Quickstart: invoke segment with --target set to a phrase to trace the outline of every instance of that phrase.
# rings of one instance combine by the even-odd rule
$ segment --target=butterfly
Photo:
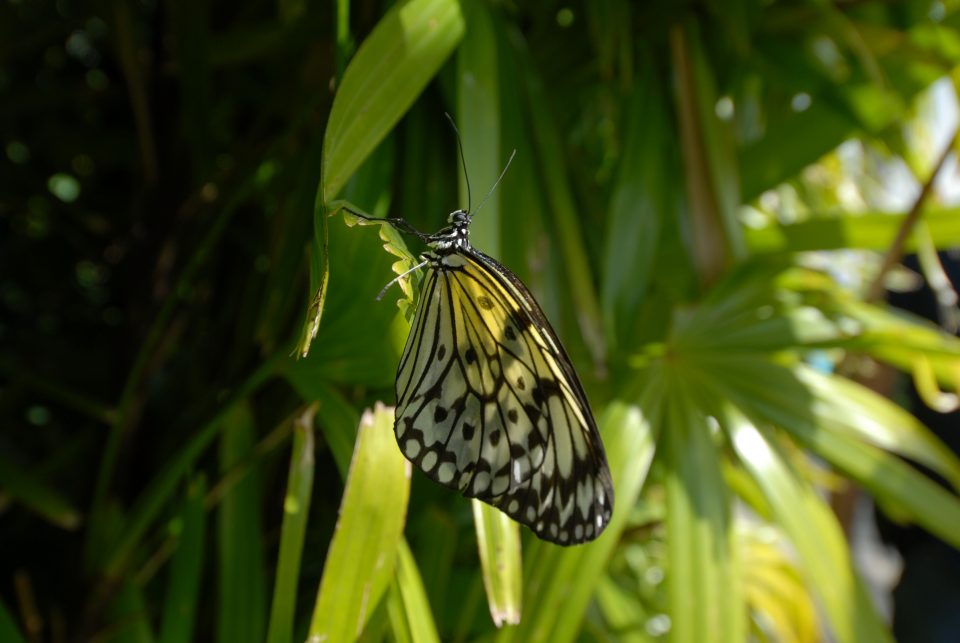
[[[420,256],[421,262],[395,280],[426,266],[426,274],[396,377],[395,436],[403,454],[432,480],[490,504],[531,529],[539,538],[562,545],[580,544],[598,537],[612,516],[614,493],[604,448],[585,393],[561,343],[530,291],[514,273],[470,244],[469,230],[472,217],[468,210],[457,209],[448,216],[448,226],[433,234],[419,232],[402,219],[376,219],[353,212],[365,220],[386,221],[405,232],[417,235],[430,248]]]

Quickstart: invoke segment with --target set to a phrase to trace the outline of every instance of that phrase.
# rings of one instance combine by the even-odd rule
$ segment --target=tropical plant
[[[6,407],[20,412],[0,454],[0,484],[13,505],[4,569],[18,570],[0,605],[0,640],[38,639],[38,622],[100,640],[464,640],[883,641],[891,638],[855,567],[847,540],[823,493],[852,480],[892,515],[960,547],[960,461],[915,418],[857,381],[868,358],[911,372],[930,400],[956,388],[960,345],[951,335],[879,302],[884,279],[905,251],[952,247],[960,236],[932,186],[946,156],[915,133],[933,82],[948,86],[960,60],[960,15],[953,3],[811,2],[495,4],[474,0],[407,0],[380,12],[377,4],[337,2],[331,11],[294,0],[276,5],[274,21],[257,19],[267,8],[250,1],[214,17],[203,3],[170,3],[167,23],[154,23],[156,7],[117,5],[109,16],[75,14],[65,50],[85,68],[81,93],[92,132],[72,147],[44,128],[66,93],[34,115],[24,95],[4,109],[17,123],[5,148],[16,178],[1,179],[19,237],[9,256]],[[417,293],[416,274],[378,300],[383,285],[412,266],[418,247],[389,226],[360,226],[347,211],[403,217],[425,232],[494,184],[513,149],[517,157],[473,224],[471,242],[515,271],[536,295],[578,368],[603,434],[616,491],[614,520],[596,542],[567,549],[539,541],[496,512],[413,474],[392,436],[393,379]],[[924,187],[900,211],[882,211],[866,186],[871,165],[902,157]],[[880,251],[861,279],[819,267],[831,251]],[[49,309],[72,300],[53,284],[65,269],[75,271],[85,322]],[[55,24],[53,10],[10,4],[8,24]],[[54,257],[25,306],[29,256]],[[117,203],[111,172],[141,185],[133,206]],[[50,53],[37,83],[77,73]],[[466,183],[443,111],[450,111],[463,136]],[[38,46],[23,35],[6,55],[25,62]],[[103,118],[120,104],[134,115],[116,129]],[[147,70],[178,90],[176,101],[152,87]],[[861,208],[837,195],[859,178]],[[103,350],[133,347],[117,367],[104,361]],[[73,237],[85,248],[57,256],[53,243]],[[836,148],[852,141],[861,163],[844,162]],[[127,127],[137,132],[136,148],[116,140]],[[915,464],[939,474],[950,487],[934,484]],[[73,213],[80,233],[53,217]],[[69,596],[46,579],[68,578]],[[29,85],[12,73],[9,88]]]

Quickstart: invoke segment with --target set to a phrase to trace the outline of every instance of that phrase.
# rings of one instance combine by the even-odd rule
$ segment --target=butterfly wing
[[[491,258],[471,248],[433,257],[397,374],[396,436],[404,454],[435,481],[496,506],[544,539],[561,544],[573,544],[593,539],[604,529],[612,513],[613,491],[602,443],[582,387],[561,344],[531,294],[515,275]]]

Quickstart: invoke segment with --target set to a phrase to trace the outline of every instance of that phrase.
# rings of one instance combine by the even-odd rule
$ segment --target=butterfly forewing
[[[455,250],[428,255],[429,269],[397,375],[396,435],[402,452],[433,480],[494,505],[534,530],[539,537],[562,544],[572,544],[595,538],[611,518],[613,492],[602,444],[581,386],[561,345],[530,293],[516,277],[496,261],[466,245]]]

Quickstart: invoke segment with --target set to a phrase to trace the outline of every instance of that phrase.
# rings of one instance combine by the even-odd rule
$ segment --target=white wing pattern
[[[532,529],[539,538],[566,546],[597,538],[611,518],[614,495],[603,446],[585,394],[562,346],[531,294],[512,272],[466,243],[466,230],[456,226],[431,236],[432,251],[422,256],[430,264],[396,379],[397,400],[395,433],[402,452],[433,480],[490,504]],[[463,234],[463,242],[449,241],[457,234]]]

